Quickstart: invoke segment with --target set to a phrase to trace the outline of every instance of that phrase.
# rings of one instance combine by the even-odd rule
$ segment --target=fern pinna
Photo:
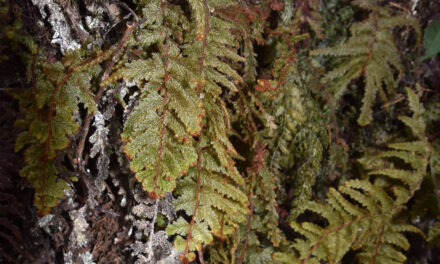
[[[412,25],[417,32],[419,42],[421,34],[417,21],[412,17],[399,16],[391,15],[389,11],[385,8],[380,7],[375,1],[359,0],[352,2],[362,8],[366,9],[371,12],[366,20],[354,24],[350,27],[351,37],[345,42],[335,47],[312,50],[311,55],[325,55],[338,56],[345,57],[339,66],[333,69],[326,74],[323,81],[329,83],[329,91],[333,95],[332,102],[338,102],[339,98],[344,94],[348,85],[353,80],[363,76],[365,84],[365,93],[362,102],[363,102],[360,115],[358,119],[359,125],[364,126],[369,124],[372,120],[372,108],[378,93],[384,104],[388,102],[388,98],[394,96],[396,92],[398,82],[402,76],[403,70],[400,54],[394,41],[392,29],[398,26],[407,25]]]
[[[242,82],[241,78],[232,67],[222,60],[244,61],[235,51],[238,44],[226,29],[234,27],[231,23],[211,14],[210,9],[230,6],[229,1],[204,1],[189,1],[192,8],[192,20],[188,22],[179,6],[163,1],[151,1],[144,10],[147,20],[143,27],[154,37],[149,45],[156,44],[159,49],[149,57],[133,61],[127,65],[125,78],[136,81],[142,90],[140,102],[125,124],[123,137],[126,142],[125,151],[131,160],[131,169],[136,173],[136,177],[152,198],[160,197],[176,188],[177,199],[175,203],[177,210],[183,210],[191,218],[190,222],[181,217],[167,228],[168,234],[178,234],[175,244],[176,248],[183,251],[182,262],[194,261],[194,250],[201,250],[201,246],[212,242],[213,234],[222,237],[232,233],[238,223],[244,221],[244,215],[247,211],[247,196],[235,186],[244,183],[234,164],[233,157],[238,155],[229,141],[225,125],[229,122],[225,105],[220,96],[223,85],[232,92],[236,91],[236,82]],[[174,22],[178,17],[182,24],[177,29]]]
[[[86,60],[83,51],[79,50],[64,56],[62,62],[52,63],[47,63],[41,55],[34,63],[29,63],[28,69],[31,74],[30,81],[33,87],[21,93],[17,97],[20,102],[21,111],[26,114],[25,119],[17,121],[16,125],[27,130],[19,135],[16,142],[16,152],[26,146],[25,156],[26,166],[21,170],[20,174],[31,182],[35,189],[35,204],[40,215],[44,215],[50,212],[50,209],[58,203],[58,199],[64,195],[64,191],[69,188],[66,181],[59,177],[59,169],[55,165],[56,151],[65,149],[69,144],[68,135],[78,131],[79,125],[74,118],[79,111],[79,102],[91,113],[96,112],[96,105],[93,94],[90,90],[93,77],[97,76],[101,69],[98,64],[110,54],[110,52],[89,56]],[[35,50],[34,56],[39,56]]]
[[[338,263],[349,250],[355,250],[360,263],[405,263],[406,257],[400,250],[409,250],[409,243],[402,233],[409,232],[423,233],[414,226],[399,222],[396,216],[404,209],[405,205],[419,187],[426,172],[430,149],[426,138],[424,134],[423,107],[419,102],[419,98],[413,90],[407,89],[409,106],[413,113],[412,117],[400,115],[399,119],[409,128],[412,133],[414,140],[388,144],[388,150],[372,155],[366,155],[361,161],[367,171],[366,178],[361,180],[349,180],[337,189],[331,188],[327,195],[326,203],[311,201],[305,205],[306,210],[322,216],[326,221],[324,226],[310,222],[291,222],[291,226],[305,238],[296,239],[292,245],[295,253],[276,253],[275,258],[290,264],[293,259],[298,263],[319,263],[325,261],[332,263]]]

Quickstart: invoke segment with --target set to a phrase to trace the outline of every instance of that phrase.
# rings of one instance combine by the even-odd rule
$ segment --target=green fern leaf
[[[69,187],[63,179],[58,178],[58,171],[54,164],[57,151],[65,149],[70,143],[67,136],[76,132],[80,128],[73,118],[74,114],[79,112],[79,104],[83,104],[91,114],[97,110],[94,96],[90,90],[92,78],[97,76],[101,69],[97,64],[101,58],[97,57],[84,60],[83,51],[79,50],[66,55],[61,62],[52,64],[40,61],[35,71],[37,97],[32,97],[31,90],[17,96],[25,115],[25,119],[17,122],[16,124],[26,129],[17,139],[15,149],[17,151],[29,144],[25,152],[26,166],[21,170],[20,175],[27,178],[35,188],[35,204],[40,215],[48,214],[51,208],[57,204],[59,198],[63,197],[64,193]]]
[[[293,246],[298,253],[300,263],[322,261],[327,261],[331,263],[339,262],[349,250],[359,250],[357,257],[361,263],[402,263],[407,260],[401,250],[409,250],[409,242],[402,233],[407,232],[423,233],[415,226],[398,223],[395,218],[415,192],[419,188],[426,171],[429,154],[429,146],[424,135],[424,131],[416,130],[413,134],[418,137],[420,141],[413,141],[388,144],[392,150],[376,153],[369,161],[364,163],[370,177],[364,180],[349,180],[337,190],[331,188],[327,194],[326,204],[311,202],[305,205],[306,210],[314,212],[323,217],[328,224],[323,226],[308,222],[298,223],[292,221],[291,226],[305,238],[295,240]],[[411,90],[407,89],[410,108],[414,112],[412,117],[407,117],[407,120],[423,123],[422,116],[423,108],[418,102],[418,98]],[[400,182],[405,185],[394,184],[388,189],[386,184],[379,184],[371,183],[378,174]],[[410,170],[406,167],[399,168],[399,163],[392,162],[389,158],[398,158],[411,165]]]
[[[312,51],[310,55],[337,56],[341,56],[346,57],[340,65],[328,73],[324,78],[325,82],[330,83],[329,90],[334,97],[334,103],[344,94],[348,85],[351,81],[364,75],[365,89],[365,93],[362,101],[363,103],[358,121],[359,125],[364,126],[369,124],[372,120],[372,108],[378,93],[382,101],[386,103],[389,97],[393,96],[396,90],[402,71],[402,66],[401,59],[393,38],[391,29],[395,27],[409,24],[414,27],[420,39],[420,30],[415,19],[401,16],[393,16],[384,8],[380,8],[364,3],[367,1],[355,1],[354,3],[370,10],[370,14],[367,20],[352,25],[350,29],[352,36],[344,43],[332,48],[323,48]]]

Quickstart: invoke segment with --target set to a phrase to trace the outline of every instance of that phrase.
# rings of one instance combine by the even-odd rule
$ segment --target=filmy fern
[[[276,48],[279,54],[275,59],[271,70],[276,80],[272,81],[269,89],[264,90],[257,86],[258,96],[266,109],[270,109],[270,115],[274,118],[275,129],[268,125],[266,129],[260,131],[260,135],[268,142],[268,148],[271,152],[268,165],[273,172],[285,174],[285,177],[277,176],[282,179],[281,184],[287,184],[291,181],[295,182],[287,195],[292,201],[291,218],[299,214],[305,201],[311,198],[313,187],[319,174],[325,152],[329,141],[327,132],[328,112],[322,101],[313,89],[319,86],[319,68],[313,66],[310,60],[301,54],[297,54],[293,44],[308,38],[307,34],[300,35],[297,29],[297,23],[301,23],[302,16],[297,16],[293,22],[289,20],[280,25],[278,30],[288,36],[278,42]]]
[[[69,144],[68,135],[77,132],[80,125],[74,120],[74,116],[79,113],[79,102],[91,113],[96,112],[96,104],[90,88],[93,77],[98,75],[101,69],[98,64],[106,55],[102,55],[84,59],[84,54],[79,50],[65,56],[61,62],[53,63],[44,62],[43,57],[38,60],[29,81],[36,80],[29,89],[17,96],[20,101],[20,107],[26,115],[25,120],[20,120],[15,124],[27,130],[20,134],[16,142],[16,152],[26,146],[25,156],[26,166],[21,170],[20,174],[31,182],[35,189],[35,203],[40,215],[46,215],[57,203],[59,198],[64,195],[64,190],[69,188],[65,180],[58,178],[58,170],[55,166],[54,161],[57,151],[66,148]]]
[[[231,183],[243,185],[243,180],[236,169],[232,157],[238,156],[227,136],[225,125],[229,122],[224,103],[220,97],[222,90],[221,85],[232,91],[236,91],[236,85],[230,78],[242,82],[241,78],[232,67],[221,60],[244,61],[234,50],[238,45],[225,29],[233,27],[231,23],[211,15],[210,9],[230,6],[229,1],[190,1],[193,21],[186,21],[181,8],[164,1],[152,1],[144,10],[147,20],[145,28],[154,36],[154,43],[158,45],[159,51],[152,54],[151,58],[135,60],[127,65],[126,78],[135,80],[142,89],[140,102],[126,122],[123,137],[127,142],[124,150],[132,160],[131,167],[137,178],[152,198],[156,198],[174,190],[177,181],[177,199],[175,203],[177,210],[184,210],[191,219],[189,223],[182,217],[167,227],[168,234],[179,234],[175,243],[176,248],[185,252],[182,258],[183,262],[192,261],[196,256],[189,251],[200,250],[202,244],[211,243],[213,233],[221,237],[232,233],[238,223],[244,221],[247,199],[245,195]],[[179,17],[183,25],[177,29],[188,29],[183,32],[176,30],[170,20]]]
[[[279,217],[277,210],[276,193],[276,177],[272,177],[272,174],[265,163],[264,154],[261,149],[261,145],[257,144],[256,149],[257,152],[253,159],[253,165],[249,168],[248,173],[250,174],[248,187],[250,191],[249,195],[251,207],[250,205],[251,212],[248,217],[246,225],[242,225],[240,232],[242,239],[242,245],[238,247],[239,257],[240,263],[271,263],[272,258],[270,257],[277,247],[281,246],[285,241],[285,236],[278,227]]]
[[[360,263],[404,263],[406,257],[400,250],[409,250],[409,243],[402,233],[409,232],[423,233],[414,226],[402,223],[396,219],[396,215],[404,209],[405,205],[419,187],[425,174],[429,156],[429,145],[424,134],[423,107],[414,91],[407,89],[409,105],[413,113],[412,117],[400,116],[399,118],[412,132],[415,140],[389,144],[387,150],[365,158],[361,161],[367,171],[366,179],[360,180],[350,180],[344,183],[338,190],[331,188],[328,193],[326,203],[308,202],[305,209],[324,217],[326,225],[322,226],[311,222],[291,222],[292,227],[306,238],[304,239],[296,239],[292,246],[297,252],[296,256],[288,255],[297,262],[306,263],[320,263],[320,261],[327,261],[331,263],[338,263],[349,250],[356,250]],[[280,253],[275,257],[281,260],[286,260],[286,255]],[[401,161],[405,163],[408,167],[400,165]],[[396,180],[401,183],[395,185]]]
[[[181,55],[177,44],[172,38],[174,33],[167,23],[165,15],[183,17],[182,12],[178,9],[169,7],[165,2],[155,1],[149,4],[145,10],[147,19],[145,26],[156,36],[154,44],[159,44],[159,52],[153,54],[149,60],[141,59],[130,62],[127,67],[125,78],[136,81],[142,92],[140,102],[126,122],[122,138],[128,142],[124,150],[132,160],[131,169],[136,173],[136,177],[143,185],[145,190],[154,198],[163,196],[165,192],[171,192],[175,187],[175,178],[187,172],[190,166],[196,164],[197,156],[195,144],[191,137],[200,133],[201,125],[200,116],[202,112],[198,103],[195,84],[189,82],[188,77],[194,77],[194,72],[181,65],[187,60]]]
[[[273,263],[271,255],[275,252],[275,248],[286,242],[284,235],[278,226],[279,218],[277,210],[276,193],[277,180],[267,167],[266,160],[267,151],[264,144],[257,142],[253,153],[252,164],[247,170],[248,178],[246,179],[249,202],[249,211],[247,217],[246,222],[240,224],[240,228],[229,237],[225,237],[212,245],[209,251],[211,263],[222,263],[229,264],[238,262],[239,263]]]
[[[328,89],[333,96],[332,102],[338,102],[339,98],[344,94],[348,85],[353,80],[363,76],[365,84],[365,93],[363,98],[361,111],[358,121],[359,125],[364,126],[369,124],[372,120],[372,108],[378,93],[384,105],[395,95],[398,83],[402,75],[403,68],[399,52],[394,41],[392,29],[398,26],[410,25],[417,31],[418,43],[421,35],[420,29],[416,20],[412,17],[398,16],[394,16],[385,8],[381,7],[373,1],[358,0],[352,2],[355,4],[370,11],[368,18],[364,21],[353,24],[350,28],[351,36],[346,42],[335,47],[318,49],[311,52],[311,55],[340,56],[344,58],[341,62],[339,66],[327,73],[323,80],[330,85]]]
[[[234,25],[216,16],[210,16],[211,7],[226,7],[230,5],[229,1],[222,2],[221,1],[191,1],[195,17],[203,17],[204,21],[198,19],[193,26],[194,30],[188,36],[189,44],[184,45],[184,53],[189,57],[194,57],[199,63],[199,76],[197,84],[199,98],[204,98],[203,103],[204,120],[202,130],[197,141],[197,166],[191,168],[188,174],[178,184],[180,194],[175,203],[176,209],[185,211],[192,218],[189,223],[183,218],[179,218],[176,222],[167,228],[167,232],[186,236],[186,240],[178,236],[174,245],[179,249],[184,250],[183,262],[192,261],[195,256],[188,251],[201,250],[202,244],[211,243],[211,233],[221,238],[233,233],[239,223],[245,220],[244,216],[247,211],[247,197],[236,186],[244,183],[234,164],[233,158],[238,156],[237,152],[229,141],[226,129],[229,123],[227,110],[220,96],[222,89],[220,84],[227,88],[232,92],[236,91],[235,83],[229,80],[228,77],[241,83],[241,77],[227,64],[221,60],[243,61],[243,59],[234,52],[238,44],[230,36],[228,30],[222,31],[227,28],[231,29]],[[203,6],[202,11],[197,7]]]
[[[406,258],[402,252],[410,247],[404,232],[421,232],[416,227],[405,223],[401,213],[420,186],[429,163],[431,173],[436,173],[437,146],[433,148],[434,158],[428,161],[431,150],[425,134],[434,129],[428,125],[434,113],[425,114],[416,92],[407,88],[407,97],[412,115],[399,117],[408,130],[389,132],[397,127],[391,115],[383,117],[387,126],[378,130],[394,143],[381,145],[389,140],[371,140],[363,138],[376,131],[372,123],[377,93],[385,108],[389,99],[398,93],[401,77],[407,72],[394,39],[396,26],[411,25],[420,34],[416,19],[397,15],[376,0],[356,0],[351,2],[363,9],[358,14],[366,19],[351,25],[349,40],[335,47],[314,49],[311,55],[341,57],[328,62],[338,65],[324,75],[316,57],[309,58],[309,48],[333,42],[321,38],[340,32],[319,21],[332,15],[318,1],[290,0],[255,1],[215,0],[134,0],[129,2],[138,9],[130,11],[135,22],[129,23],[119,45],[110,47],[107,52],[89,52],[84,48],[65,54],[60,62],[48,63],[31,39],[17,35],[18,30],[11,29],[4,35],[30,49],[22,57],[26,65],[29,89],[15,93],[25,117],[16,124],[26,130],[17,138],[16,151],[25,148],[26,165],[21,172],[35,188],[35,203],[41,215],[47,214],[69,187],[68,178],[60,176],[59,158],[80,164],[79,174],[85,165],[99,177],[90,182],[97,191],[87,186],[88,202],[95,200],[87,210],[100,209],[99,192],[105,188],[107,174],[117,181],[124,208],[130,210],[130,192],[138,205],[131,207],[137,242],[129,246],[140,263],[166,258],[154,250],[155,246],[168,250],[174,241],[173,257],[179,254],[182,263],[194,262],[197,253],[202,264],[204,255],[209,263],[340,263],[356,255],[361,263],[403,263]],[[351,126],[351,113],[333,111],[351,83],[364,85],[365,92],[358,122],[362,127]],[[84,161],[63,154],[74,141],[81,124],[84,128],[77,148],[86,152]],[[325,197],[320,184],[336,184],[335,174],[325,172],[337,170],[341,164],[341,180],[350,179],[337,188],[329,188],[325,202],[312,201],[317,197]],[[104,108],[106,101],[100,99],[106,87],[124,87],[127,97],[122,95]],[[129,174],[128,167],[149,198],[144,198],[137,187],[129,192],[125,185],[134,188],[134,179],[118,179],[114,172],[115,156],[122,175]],[[348,17],[355,12],[351,8],[337,11],[344,23],[351,23]],[[333,0],[324,6],[348,6],[344,0]],[[430,240],[437,242],[438,224],[431,229]],[[366,148],[364,142],[380,142],[380,149]],[[88,124],[94,118],[97,130],[89,135]],[[113,112],[111,126],[107,126],[106,110]],[[115,146],[115,152],[104,153],[104,146]],[[123,125],[122,144],[118,137],[119,125]],[[125,109],[122,117],[118,115],[118,102]],[[356,163],[351,155],[365,154]],[[396,103],[398,114],[407,111]],[[342,119],[341,131],[338,136],[338,119]],[[169,218],[162,222],[160,212]],[[104,72],[101,66],[109,62]],[[95,161],[97,152],[103,155]]]

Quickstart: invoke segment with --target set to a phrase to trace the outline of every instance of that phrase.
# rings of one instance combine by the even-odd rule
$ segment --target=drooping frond
[[[56,151],[65,149],[69,144],[68,135],[72,134],[79,129],[78,122],[74,120],[74,116],[79,113],[79,106],[81,102],[90,113],[94,113],[96,109],[96,104],[94,100],[94,96],[90,90],[92,78],[97,76],[101,69],[98,63],[108,56],[109,52],[85,60],[80,50],[65,56],[61,62],[53,63],[47,63],[40,60],[35,68],[35,86],[19,96],[22,112],[26,114],[25,119],[17,121],[17,125],[27,130],[21,133],[16,142],[16,152],[26,146],[25,156],[26,166],[21,170],[20,174],[28,179],[35,188],[35,204],[41,216],[50,213],[50,209],[58,203],[58,199],[64,195],[64,190],[69,188],[65,180],[58,178],[58,168],[55,167],[54,160],[56,156]]]
[[[157,36],[147,44],[158,44],[159,52],[153,53],[151,58],[134,60],[128,64],[124,78],[136,81],[142,92],[140,101],[126,122],[122,136],[127,143],[124,151],[132,161],[130,167],[136,174],[136,178],[142,183],[144,188],[152,198],[160,197],[174,189],[176,178],[186,173],[191,165],[195,165],[197,157],[193,137],[200,133],[202,112],[199,104],[195,85],[190,81],[195,79],[194,70],[182,65],[187,64],[191,65],[187,59],[182,57],[178,45],[174,40],[175,33],[169,23],[168,18],[176,16],[182,18],[183,14],[180,10],[164,1],[152,1],[144,11],[147,19],[143,30]]]
[[[424,234],[414,226],[401,223],[396,219],[396,215],[405,208],[405,205],[419,187],[425,174],[429,155],[429,146],[424,135],[424,125],[422,117],[423,107],[419,102],[418,97],[412,90],[407,89],[409,105],[414,114],[410,117],[404,115],[399,118],[410,128],[415,140],[388,144],[389,150],[377,153],[372,157],[361,161],[367,171],[368,179],[360,180],[349,180],[337,190],[331,187],[327,195],[326,203],[311,201],[306,204],[306,210],[316,213],[325,219],[325,226],[309,222],[292,222],[291,226],[306,239],[296,239],[293,246],[297,254],[296,261],[303,263],[318,263],[323,260],[332,263],[338,263],[349,250],[355,250],[360,251],[357,255],[361,263],[405,263],[406,257],[400,250],[409,250],[409,241],[404,237],[403,232],[414,232]],[[400,166],[398,161],[393,163],[392,159],[397,159],[410,167]],[[278,256],[281,260],[284,255],[279,252]],[[401,184],[390,184],[396,180]],[[391,183],[386,184],[383,180]]]
[[[198,96],[203,102],[203,128],[198,136],[197,149],[197,166],[193,167],[183,179],[178,181],[177,190],[176,209],[185,211],[186,215],[191,216],[189,223],[182,217],[166,228],[169,234],[178,234],[175,244],[176,248],[183,251],[182,262],[187,263],[195,258],[194,250],[201,250],[202,245],[211,243],[214,235],[223,239],[234,232],[238,227],[238,223],[243,222],[247,209],[247,198],[239,188],[235,187],[244,183],[234,164],[233,157],[237,157],[237,152],[229,141],[226,128],[229,122],[228,114],[220,95],[224,87],[232,92],[236,91],[236,82],[242,82],[241,76],[225,61],[243,61],[242,57],[238,56],[235,51],[237,44],[226,29],[232,30],[233,24],[216,16],[212,16],[209,11],[213,8],[227,7],[232,3],[228,1],[190,1],[193,12],[195,23],[192,23],[192,31],[186,36],[187,44],[183,48],[183,54],[195,60],[198,64],[198,78],[195,79],[198,91]]]
[[[183,11],[179,7],[165,1],[153,1],[143,10],[148,19],[141,30],[155,36],[147,45],[157,45],[158,50],[149,57],[135,60],[127,64],[125,79],[135,81],[141,89],[142,94],[139,102],[125,124],[123,137],[126,142],[124,151],[131,160],[131,168],[151,198],[156,198],[174,190],[178,197],[175,203],[177,210],[182,210],[192,219],[189,223],[182,217],[166,228],[169,235],[178,234],[175,245],[179,250],[185,251],[181,261],[191,261],[196,256],[192,252],[211,242],[213,234],[221,237],[231,234],[239,222],[243,221],[246,213],[247,197],[235,186],[243,184],[243,180],[235,167],[233,157],[239,157],[229,140],[226,127],[229,122],[225,104],[220,96],[224,88],[232,92],[237,91],[236,84],[243,81],[230,62],[242,62],[243,58],[237,54],[238,43],[230,34],[234,24],[211,14],[210,10],[231,6],[231,1],[190,1],[191,11],[191,20],[186,22]],[[184,24],[176,30],[172,22],[177,18]]]
[[[345,42],[330,48],[323,48],[312,51],[310,55],[337,56],[344,58],[338,66],[326,74],[323,81],[329,84],[328,90],[333,95],[333,102],[338,102],[338,100],[345,92],[350,82],[362,76],[364,77],[365,91],[362,103],[361,113],[358,119],[358,123],[363,126],[368,125],[372,120],[372,108],[378,93],[383,103],[387,103],[389,98],[394,96],[399,82],[403,72],[403,68],[399,52],[396,46],[393,35],[392,29],[398,26],[411,25],[417,32],[419,40],[421,34],[417,21],[413,18],[392,15],[385,8],[381,8],[369,1],[360,1],[353,2],[361,7],[369,10],[370,14],[366,20],[353,24],[350,29],[351,37]]]
[[[232,164],[223,163],[217,158],[227,154],[220,144],[208,141],[208,131],[202,134],[200,146],[203,149],[199,157],[200,166],[191,168],[186,176],[177,183],[177,193],[178,197],[175,202],[176,210],[182,210],[192,219],[188,222],[182,216],[178,220],[167,227],[167,234],[179,234],[175,242],[175,247],[180,250],[186,252],[181,261],[192,261],[196,255],[190,251],[195,251],[200,250],[202,245],[211,244],[215,234],[219,239],[223,239],[232,234],[238,227],[238,223],[243,222],[247,213],[247,198],[241,190],[235,186],[243,184],[242,180]]]

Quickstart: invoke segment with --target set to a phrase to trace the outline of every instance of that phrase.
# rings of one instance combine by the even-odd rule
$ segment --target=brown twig
[[[398,93],[400,94],[397,94],[395,98],[391,101],[386,103],[381,106],[381,109],[388,108],[390,106],[400,102],[404,100],[405,98],[402,94]]]
[[[341,145],[344,149],[346,151],[348,151],[348,147],[345,141],[346,140],[341,139],[339,135],[339,131],[337,123],[337,118],[335,112],[335,108],[333,104],[329,104],[331,111],[331,116],[333,121],[334,137],[336,141],[337,144]],[[331,144],[330,145],[331,147]]]
[[[129,37],[136,26],[137,22],[127,22],[127,28],[125,32],[111,61],[107,67],[106,70],[101,78],[100,84],[101,84],[99,88],[97,93],[94,98],[95,103],[98,105],[105,90],[107,86],[106,85],[102,85],[109,76],[110,72],[121,52],[123,47],[126,43]],[[77,150],[77,160],[80,171],[84,169],[83,167],[84,163],[83,164],[82,158],[84,147],[87,135],[90,127],[90,123],[94,115],[90,113],[86,116],[84,123],[80,139]]]
[[[411,10],[395,2],[390,2],[390,6],[392,6],[402,10],[408,14],[410,15],[412,14]]]
[[[104,82],[109,76],[110,72],[113,67],[123,48],[129,37],[137,24],[137,22],[127,22],[126,25],[127,27],[115,53],[111,61],[103,75],[100,83],[102,88],[103,81]],[[100,88],[101,91],[102,89],[102,92],[97,94],[99,100],[101,95],[102,97],[103,89]]]

